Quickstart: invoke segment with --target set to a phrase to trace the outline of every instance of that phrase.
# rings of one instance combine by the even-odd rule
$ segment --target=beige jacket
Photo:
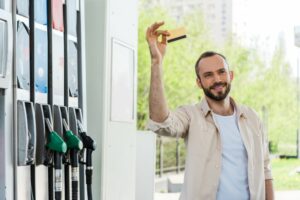
[[[213,119],[211,111],[205,98],[201,102],[195,105],[181,106],[174,111],[170,112],[168,117],[163,123],[157,123],[150,119],[147,127],[158,134],[165,136],[180,137],[184,138],[186,145],[186,151],[185,176],[182,190],[180,200],[215,200],[217,192],[221,169],[222,151],[219,130]],[[230,99],[235,107],[238,119],[238,124],[248,157],[248,180],[251,200],[261,200],[265,199],[265,179],[272,179],[267,137],[263,129],[263,126],[256,113],[251,109],[245,106],[236,105],[234,101]]]

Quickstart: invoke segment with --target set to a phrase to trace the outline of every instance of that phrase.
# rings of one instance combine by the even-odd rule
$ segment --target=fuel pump
[[[83,148],[83,144],[79,138],[71,131],[65,119],[63,119],[63,122],[65,133],[64,135],[66,140],[68,150],[70,154],[71,173],[72,189],[72,200],[77,200],[78,198],[78,185],[79,175],[78,156],[78,152]],[[69,172],[68,170],[64,173],[68,173]]]
[[[88,200],[92,200],[92,176],[93,172],[92,159],[92,154],[93,152],[96,148],[96,143],[91,137],[86,134],[86,131],[84,131],[83,127],[80,121],[78,119],[77,121],[78,127],[78,131],[83,143],[83,147],[86,151],[86,160],[84,163],[86,166],[86,171],[85,176],[86,174],[86,180],[87,190]]]
[[[49,131],[47,147],[50,150],[54,153],[54,165],[55,175],[54,184],[55,200],[61,200],[62,186],[62,154],[67,152],[67,146],[66,144],[60,136],[53,130],[53,126],[48,118],[45,119]],[[49,182],[53,182],[53,178],[52,177],[49,181]]]

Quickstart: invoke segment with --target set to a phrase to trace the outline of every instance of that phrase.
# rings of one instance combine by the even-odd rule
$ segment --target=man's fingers
[[[167,36],[166,35],[162,35],[162,39],[161,43],[163,44],[167,44]]]
[[[150,34],[151,31],[149,26],[146,31],[146,37],[149,37],[151,33]]]
[[[146,37],[147,41],[150,37],[154,37],[157,38],[162,35],[164,37],[166,37],[161,41],[165,41],[167,36],[170,36],[170,33],[166,30],[157,30],[158,28],[164,24],[163,20],[162,22],[156,22],[149,27],[147,28],[146,33]]]
[[[161,22],[156,22],[153,26],[154,30],[156,30],[165,23],[163,21]]]
[[[158,28],[164,24],[163,20],[162,22],[155,22],[155,23],[151,25],[151,31],[153,31],[153,32],[157,30]]]
[[[166,44],[167,40],[167,37],[171,35],[170,34],[168,31],[164,30],[158,30],[154,32],[154,35],[158,38],[160,36],[162,36],[162,40],[161,41],[162,44]]]
[[[159,36],[160,35],[170,36],[170,33],[166,30],[159,30],[155,31],[155,34]]]

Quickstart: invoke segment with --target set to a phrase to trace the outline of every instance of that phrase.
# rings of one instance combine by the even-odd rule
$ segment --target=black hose
[[[72,181],[72,200],[77,200],[78,198],[78,181]]]
[[[50,165],[48,168],[48,186],[49,200],[53,200],[53,190],[54,192],[53,183],[53,166]]]
[[[92,185],[87,185],[87,194],[88,200],[92,200],[93,199],[92,194]]]
[[[70,185],[69,182],[70,178],[69,171],[69,164],[67,163],[65,163],[65,172],[64,170],[65,174],[64,172],[65,182],[65,200],[70,200],[70,194],[69,189]]]
[[[87,188],[88,200],[92,200],[92,176],[93,172],[92,161],[92,151],[94,150],[88,149],[87,149],[86,166],[86,180]]]
[[[79,130],[83,145],[86,150],[86,163],[85,161],[86,167],[86,180],[87,190],[88,200],[92,200],[92,176],[93,172],[92,159],[92,153],[96,148],[96,143],[92,138],[87,135],[86,136],[86,132],[82,131],[82,127],[80,122],[78,121],[79,126]]]
[[[71,169],[72,185],[72,200],[78,200],[78,185],[79,175],[78,158],[78,151],[75,149],[71,149],[70,152]]]
[[[55,158],[54,160],[55,176],[55,189],[54,187],[55,195],[55,200],[61,200],[62,194],[62,157],[60,153],[55,153],[54,158]]]

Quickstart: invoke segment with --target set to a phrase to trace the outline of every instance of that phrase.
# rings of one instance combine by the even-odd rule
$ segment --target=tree
[[[141,9],[139,20],[138,72],[138,129],[145,130],[145,125],[148,118],[148,99],[150,80],[150,57],[148,47],[145,38],[145,32],[147,27],[156,21],[165,21],[165,29],[170,29],[178,27],[183,24],[187,30],[187,39],[168,44],[168,48],[164,63],[164,78],[166,95],[168,102],[169,108],[173,109],[180,105],[194,103],[196,103],[203,95],[202,91],[196,86],[194,67],[195,62],[201,53],[208,50],[215,50],[225,55],[229,63],[230,70],[234,70],[234,79],[232,83],[232,90],[231,94],[238,102],[254,108],[262,118],[262,107],[266,108],[268,115],[268,121],[265,121],[268,129],[269,139],[278,145],[280,153],[293,154],[295,149],[295,144],[297,124],[297,101],[296,97],[297,91],[295,80],[292,76],[289,64],[285,61],[284,48],[284,41],[280,41],[276,49],[271,62],[271,66],[265,66],[263,58],[258,53],[257,49],[244,47],[239,44],[232,38],[228,41],[224,47],[220,47],[213,42],[209,35],[209,32],[204,22],[200,11],[196,11],[184,17],[177,22],[167,15],[167,11],[157,7],[149,9]]]

